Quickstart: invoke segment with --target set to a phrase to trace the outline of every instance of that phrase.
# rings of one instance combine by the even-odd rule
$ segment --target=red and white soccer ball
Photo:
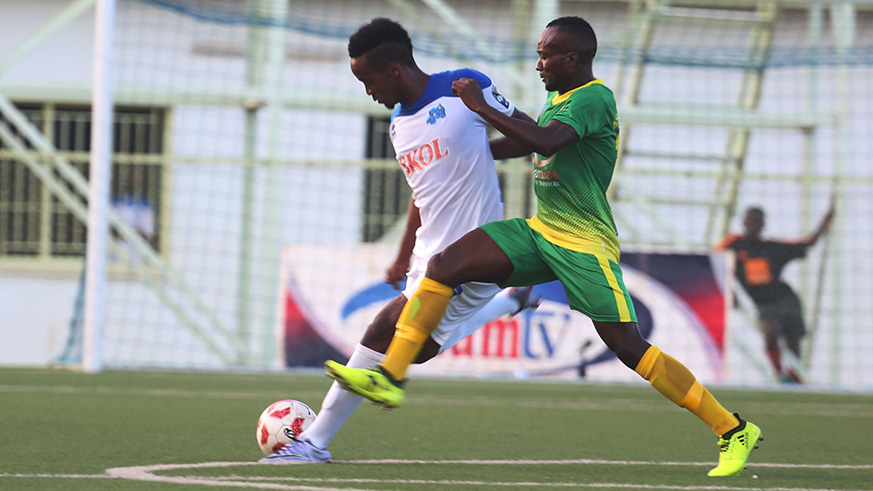
[[[297,400],[281,400],[272,404],[263,411],[258,421],[256,434],[259,447],[266,456],[278,450],[309,427],[316,417],[316,413],[307,405]]]

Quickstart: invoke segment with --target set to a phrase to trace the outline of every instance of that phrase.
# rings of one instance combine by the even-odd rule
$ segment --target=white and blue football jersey
[[[514,112],[514,106],[497,91],[489,77],[471,68],[431,74],[427,87],[419,99],[409,106],[398,105],[391,117],[390,136],[399,163],[412,190],[412,198],[421,215],[421,226],[417,232],[413,254],[421,258],[429,258],[468,232],[483,224],[504,219],[504,210],[493,159],[488,142],[488,125],[479,115],[471,111],[452,91],[452,82],[462,78],[474,78],[482,88],[486,100],[491,106],[508,115]]]

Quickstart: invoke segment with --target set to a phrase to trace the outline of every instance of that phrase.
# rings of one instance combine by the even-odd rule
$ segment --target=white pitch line
[[[234,487],[262,489],[271,489],[295,491],[373,491],[369,490],[350,488],[326,488],[322,486],[307,486],[241,481],[227,481],[220,478],[215,478],[192,476],[162,476],[153,474],[152,472],[164,470],[204,468],[229,467],[259,465],[265,465],[258,462],[209,462],[211,463],[187,464],[172,464],[145,466],[124,467],[107,469],[106,474],[111,477],[129,480],[181,484],[187,484]]]
[[[59,474],[37,473],[0,473],[0,478],[52,478],[75,479],[108,479],[113,477],[106,474]]]
[[[758,488],[711,485],[694,486],[637,484],[631,483],[590,483],[568,482],[536,482],[528,481],[506,482],[455,480],[430,480],[396,479],[335,478],[264,477],[238,477],[213,478],[224,481],[285,481],[339,483],[374,484],[406,484],[425,485],[429,484],[444,485],[467,485],[508,487],[567,488],[598,488],[635,489],[703,491],[846,491],[832,488],[799,488],[777,487]]]
[[[236,476],[167,476],[153,474],[160,471],[268,465],[250,461],[242,462],[210,462],[191,464],[167,464],[113,468],[102,474],[48,474],[44,473],[22,474],[0,473],[0,477],[37,478],[117,479],[190,485],[220,486],[259,489],[270,489],[290,491],[374,491],[354,488],[335,488],[316,485],[284,484],[279,482],[338,484],[403,484],[452,486],[467,485],[509,487],[632,489],[680,491],[844,491],[832,488],[805,488],[775,487],[755,488],[718,485],[689,486],[604,482],[598,483],[521,481],[505,482],[455,480],[421,480],[399,479],[275,477],[257,476],[248,477]],[[587,459],[565,460],[421,460],[374,459],[364,460],[337,461],[332,465],[341,464],[361,465],[366,464],[445,464],[488,465],[658,465],[683,466],[710,466],[709,462],[659,462]],[[872,465],[806,464],[761,463],[749,465],[753,467],[839,469],[872,469]]]

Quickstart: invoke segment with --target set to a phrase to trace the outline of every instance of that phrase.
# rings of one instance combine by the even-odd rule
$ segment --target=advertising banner
[[[393,246],[365,244],[346,246],[288,246],[283,253],[281,336],[284,340],[285,366],[320,366],[327,358],[345,362],[376,313],[399,293],[383,281],[385,267],[396,252]],[[621,364],[599,339],[591,321],[584,315],[569,309],[562,285],[558,281],[534,286],[534,294],[542,296],[540,307],[513,316],[495,319],[433,360],[412,369],[410,373],[444,376],[585,378],[606,381],[640,380],[638,375]],[[642,334],[651,342],[683,362],[704,382],[722,380],[725,344],[724,262],[704,255],[622,252],[621,263],[625,282],[633,300]],[[323,264],[313,258],[326,258]]]

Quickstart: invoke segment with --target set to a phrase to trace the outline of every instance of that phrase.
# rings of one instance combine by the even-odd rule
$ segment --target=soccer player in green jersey
[[[441,318],[456,287],[469,281],[490,282],[504,286],[539,284],[558,279],[564,285],[571,308],[590,316],[599,336],[624,364],[649,381],[655,389],[676,404],[691,411],[716,432],[720,449],[719,464],[708,472],[710,476],[736,475],[743,470],[750,454],[761,439],[761,429],[726,410],[684,365],[648,342],[640,334],[633,305],[622,280],[617,233],[606,195],[616,162],[619,131],[615,101],[611,90],[593,75],[592,63],[596,50],[596,36],[587,21],[578,17],[563,17],[550,22],[539,38],[537,69],[548,93],[547,102],[536,124],[510,118],[491,108],[484,100],[477,83],[471,79],[455,80],[452,91],[472,110],[506,136],[491,142],[495,159],[533,154],[537,210],[534,217],[488,223],[468,233],[429,260],[425,279],[403,309],[385,359],[374,369],[352,369],[328,360],[325,370],[345,388],[386,407],[396,407],[403,402],[405,372]]]

